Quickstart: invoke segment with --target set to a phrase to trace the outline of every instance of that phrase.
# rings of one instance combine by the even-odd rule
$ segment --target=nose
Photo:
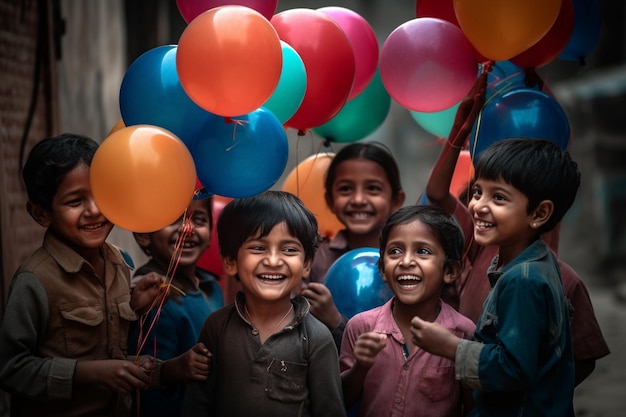
[[[265,255],[263,262],[264,260],[265,265],[272,266],[277,266],[281,265],[283,261],[282,257],[282,253],[278,250],[268,250],[266,256]]]
[[[400,260],[399,266],[407,268],[410,267],[415,263],[411,251],[406,251]]]
[[[89,214],[93,216],[97,216],[101,213],[99,208],[97,205],[93,196],[89,196],[85,201],[85,211]]]
[[[359,188],[357,188],[352,195],[352,199],[351,199],[353,204],[359,204],[357,205],[363,204],[366,202],[365,193],[363,189]]]

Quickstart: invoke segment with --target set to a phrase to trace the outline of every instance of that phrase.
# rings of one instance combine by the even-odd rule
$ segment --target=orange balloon
[[[529,48],[539,41],[550,29],[555,22],[560,11],[562,0],[454,0],[454,8],[459,25],[464,33],[480,54],[489,59],[496,61],[508,60]]]
[[[474,168],[469,150],[461,150],[453,174],[449,190],[452,195],[457,196],[463,191],[465,190],[468,184],[474,178]]]
[[[107,137],[118,130],[122,129],[122,128],[126,127],[124,123],[123,119],[119,119],[116,123],[111,129],[107,135]]]
[[[195,188],[196,178],[195,167],[192,156],[182,141],[167,130],[152,125],[136,125],[117,130],[103,141],[94,155],[90,170],[90,180],[94,199],[105,217],[118,226],[133,232],[153,232],[170,224],[182,215],[192,199]]]
[[[328,168],[334,156],[335,155],[331,153],[311,155],[296,166],[288,175],[281,190],[292,193],[299,197],[307,208],[316,216],[320,233],[322,236],[332,239],[344,226],[337,218],[327,206],[325,197],[325,188],[324,184]]]
[[[282,68],[282,48],[277,32],[267,19],[257,11],[243,6],[228,5],[209,9],[192,20],[183,32],[179,40],[176,58],[176,67],[181,85],[189,97],[199,106],[209,112],[226,117],[236,116],[249,113],[261,106],[270,98],[279,81]]]

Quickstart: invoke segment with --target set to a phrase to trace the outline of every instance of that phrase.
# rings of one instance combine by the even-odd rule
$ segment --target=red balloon
[[[271,22],[281,39],[293,47],[300,56],[305,66],[307,75],[307,87],[302,103],[294,115],[285,122],[285,126],[301,130],[307,130],[325,123],[338,113],[347,101],[352,88],[355,77],[355,59],[353,50],[348,38],[340,26],[324,13],[310,9],[300,8],[287,10],[276,14],[272,17]]]
[[[416,17],[430,17],[442,19],[459,26],[454,9],[453,0],[416,0]]]
[[[267,20],[271,19],[277,7],[278,0],[175,0],[180,13],[186,23],[190,23],[193,19],[205,11],[216,7],[228,5],[236,5],[245,6],[255,10],[262,14]]]
[[[359,14],[351,10],[341,7],[331,6],[318,9],[321,12],[325,14],[335,21],[343,30],[347,36],[354,52],[355,62],[355,75],[354,84],[347,101],[349,101],[356,97],[365,90],[375,75],[378,64],[378,53],[379,55],[378,41],[374,31],[368,22]]]
[[[554,24],[545,36],[537,43],[525,51],[510,59],[511,62],[523,68],[534,68],[543,66],[557,58],[567,45],[574,29],[574,6],[572,0],[563,0],[559,14]]]

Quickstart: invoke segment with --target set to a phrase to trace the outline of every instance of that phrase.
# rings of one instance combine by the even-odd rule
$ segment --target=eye
[[[383,187],[377,184],[371,184],[367,186],[367,191],[374,194],[377,194],[383,191]]]
[[[493,195],[493,199],[497,201],[506,201],[506,197],[504,195],[497,193]]]
[[[65,204],[71,207],[77,207],[81,205],[83,201],[81,198],[73,198],[69,200],[65,203]]]
[[[420,255],[431,255],[432,253],[433,252],[426,248],[421,248],[417,249],[416,253]]]
[[[396,247],[391,247],[386,251],[387,255],[388,255],[391,257],[397,256],[402,254],[402,250],[400,248]]]
[[[194,216],[192,220],[194,225],[197,226],[202,227],[208,225],[209,221],[208,217],[207,216],[197,215],[198,216]]]
[[[344,184],[343,185],[339,185],[336,187],[336,191],[338,194],[342,194],[344,195],[349,193],[352,192],[352,188],[350,185]]]

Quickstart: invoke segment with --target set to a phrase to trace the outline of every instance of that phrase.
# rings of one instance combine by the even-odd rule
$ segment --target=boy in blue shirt
[[[549,141],[534,139],[506,139],[494,143],[481,154],[475,168],[475,182],[468,208],[474,219],[474,239],[482,246],[494,245],[500,248],[488,271],[492,288],[483,306],[473,341],[462,340],[436,324],[413,317],[411,330],[414,342],[429,352],[455,360],[456,377],[474,390],[475,408],[470,415],[525,416],[573,416],[574,364],[570,328],[571,307],[564,294],[557,259],[539,236],[555,228],[574,201],[580,184],[580,171],[568,153]]]

